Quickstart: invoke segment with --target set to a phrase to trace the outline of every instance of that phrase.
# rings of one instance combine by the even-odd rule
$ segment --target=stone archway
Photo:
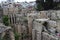
[[[14,34],[11,27],[10,26],[6,26],[2,23],[0,23],[0,40],[4,39],[7,35],[8,36],[7,39],[9,36],[9,40],[15,40]]]
[[[12,30],[8,30],[4,32],[1,34],[1,36],[2,40],[15,40],[14,34]]]

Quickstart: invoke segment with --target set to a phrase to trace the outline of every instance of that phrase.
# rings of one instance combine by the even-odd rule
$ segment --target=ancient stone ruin
[[[15,40],[14,34],[11,27],[3,25],[4,24],[0,23],[0,40]]]

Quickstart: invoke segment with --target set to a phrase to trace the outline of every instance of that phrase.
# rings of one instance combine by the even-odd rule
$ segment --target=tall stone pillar
[[[16,28],[17,28],[17,31],[20,35],[22,31],[22,30],[21,26],[22,28],[21,24],[18,24]]]
[[[20,24],[15,24],[15,32],[19,34],[17,35],[21,35],[21,34],[23,31],[21,24],[19,23]],[[21,37],[19,37],[19,40],[21,40]]]
[[[36,40],[36,30],[34,29],[32,29],[32,40]]]
[[[41,33],[39,32],[37,32],[37,40],[41,40]]]
[[[31,39],[32,33],[32,26],[33,22],[32,24],[33,19],[30,15],[28,18],[28,22],[29,34],[30,37],[29,40],[33,40]]]
[[[15,40],[14,33],[11,31],[9,31],[9,33],[11,40]]]

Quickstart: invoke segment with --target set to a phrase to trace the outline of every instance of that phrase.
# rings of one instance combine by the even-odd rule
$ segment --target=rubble
[[[4,39],[4,38],[7,32],[10,36],[11,40],[15,40],[14,34],[11,27],[8,27],[4,25],[1,23],[0,24],[0,38],[3,39]]]

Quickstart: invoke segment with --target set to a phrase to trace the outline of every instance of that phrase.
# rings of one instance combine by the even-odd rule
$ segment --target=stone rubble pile
[[[10,26],[6,26],[2,23],[0,23],[0,40],[5,40],[7,39],[3,37],[7,37],[4,35],[9,34],[6,36],[10,36],[8,38],[12,40],[15,40],[14,34],[11,27]]]
[[[33,22],[32,38],[33,38],[33,40],[57,40],[60,39],[60,38],[58,38],[58,36],[56,35],[56,33],[55,33],[56,30],[55,30],[55,27],[56,27],[56,21],[52,21],[48,19],[48,20],[47,19],[44,20],[43,18],[42,20],[39,19],[39,20],[36,19],[36,20],[34,20],[34,22]],[[47,29],[44,28],[44,26],[42,25],[44,22],[48,22],[48,27],[50,27],[48,28],[49,31],[47,31]],[[42,32],[42,29],[44,28],[44,32]],[[42,21],[43,20],[43,21]],[[53,28],[53,29],[52,29]],[[34,34],[33,33],[34,33]],[[35,38],[35,39],[34,38]]]
[[[42,35],[43,33],[42,37],[43,36],[42,40],[59,40],[58,37],[55,36],[55,37],[51,35],[50,35],[47,33],[43,32]]]
[[[24,32],[30,35],[29,36],[31,36],[31,37],[29,37],[29,40],[57,40],[60,39],[59,37],[59,33],[60,33],[60,21],[59,21],[60,20],[60,16],[59,15],[60,15],[60,12],[59,11],[53,11],[53,10],[50,11],[49,9],[48,11],[40,11],[40,12],[36,12],[34,11],[35,12],[27,13],[25,16],[23,15],[21,16],[21,14],[20,15],[19,14],[16,16],[17,17],[16,22],[17,24],[16,24],[17,26],[16,27],[18,30],[17,30],[18,33],[20,33],[20,34]],[[25,17],[27,21],[27,23],[23,21],[25,21]],[[47,22],[48,23],[43,25],[43,23]],[[25,40],[24,38],[23,40]],[[28,32],[27,29],[28,29]],[[46,27],[46,26],[48,26]],[[31,37],[33,37],[31,38]],[[27,40],[27,39],[26,39]]]
[[[29,37],[27,38],[22,37],[24,38],[22,39],[20,36],[19,40],[28,40],[28,39],[31,40],[56,40],[60,39],[59,37],[60,33],[60,11],[58,11],[54,10],[56,11],[50,10],[46,11],[44,11],[36,12],[35,11],[28,13],[24,14],[20,13],[22,14],[14,14],[15,16],[13,18],[15,17],[14,26],[15,31],[18,33],[20,34],[18,35],[22,35],[22,33],[27,34],[28,34]],[[12,16],[11,15],[11,17],[12,17]],[[11,21],[12,21],[12,20],[11,19]],[[12,22],[12,24],[13,24],[13,23]],[[26,36],[26,35],[25,34],[25,36]]]
[[[32,40],[59,40],[60,38],[59,39],[60,31],[60,18],[59,14],[60,16],[60,11],[55,11],[57,10],[52,11],[54,10],[51,10],[47,11],[40,11],[40,12],[36,14],[37,13],[31,13],[27,15],[29,16],[27,16],[29,20],[28,19],[29,24],[28,22],[29,26],[27,27],[32,28],[30,30],[30,34],[32,34]],[[48,28],[44,28],[43,22],[44,23],[45,22],[49,23],[48,24],[44,26],[48,26]],[[44,29],[43,33],[42,30],[42,29]],[[31,33],[31,31],[32,31],[32,32]]]
[[[48,10],[50,11],[44,11],[46,15],[47,13],[48,18],[50,18],[52,20],[56,21],[57,27],[60,31],[60,10],[52,10],[54,11]]]

